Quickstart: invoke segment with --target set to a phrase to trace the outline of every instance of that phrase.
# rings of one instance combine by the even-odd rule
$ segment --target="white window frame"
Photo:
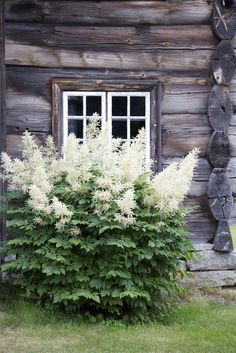
[[[119,120],[127,120],[127,139],[124,140],[130,141],[131,140],[130,135],[130,121],[133,120],[145,120],[146,145],[146,153],[147,161],[150,157],[150,92],[137,92],[134,91],[130,92],[107,92],[107,117],[108,125],[110,132],[111,136],[112,134],[112,120],[113,118]],[[120,96],[127,97],[127,116],[112,116],[112,97],[114,97],[115,96]],[[130,97],[145,97],[145,116],[130,116]]]
[[[103,127],[104,123],[104,122],[106,118],[106,92],[102,91],[64,91],[63,94],[63,143],[64,145],[68,136],[68,121],[69,119],[76,120],[83,120],[83,139],[80,139],[84,142],[82,143],[86,142],[86,121],[90,116],[86,116],[86,97],[89,96],[101,96],[101,122]],[[79,116],[69,116],[68,111],[68,97],[70,96],[82,96],[83,98],[83,115]]]
[[[110,134],[112,134],[112,118],[120,120],[127,120],[127,139],[124,140],[130,141],[130,120],[145,120],[146,144],[146,153],[147,161],[150,157],[150,145],[151,141],[150,128],[150,92],[142,91],[144,92],[136,91],[121,92],[117,91],[115,92],[105,91],[63,91],[63,143],[64,145],[68,136],[68,119],[83,120],[83,140],[80,141],[86,142],[86,124],[84,120],[88,119],[90,117],[86,115],[86,96],[101,96],[102,105],[101,108],[101,119],[102,127],[104,126],[104,122],[107,121]],[[68,116],[68,96],[83,96],[83,116]],[[112,116],[112,96],[122,96],[127,97],[127,116]],[[139,97],[145,97],[145,116],[130,116],[130,96]]]

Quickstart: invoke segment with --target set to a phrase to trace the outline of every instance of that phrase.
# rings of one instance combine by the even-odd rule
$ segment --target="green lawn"
[[[230,228],[231,230],[233,241],[234,247],[236,250],[236,225],[232,225]]]
[[[0,288],[0,353],[103,353],[236,353],[236,303],[232,300],[236,295],[229,296],[230,300],[223,303],[218,303],[208,299],[212,298],[218,301],[222,301],[222,297],[214,294],[207,297],[200,297],[176,304],[176,313],[171,316],[168,324],[138,325],[127,327],[117,324],[84,324],[81,320],[60,314],[55,314],[38,309],[22,300],[16,299],[17,294],[11,294],[3,283]]]

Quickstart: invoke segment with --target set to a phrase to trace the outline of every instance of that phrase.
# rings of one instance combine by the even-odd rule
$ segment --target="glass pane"
[[[136,136],[138,133],[140,129],[145,128],[145,120],[131,120],[130,123],[130,134],[131,138],[137,137]]]
[[[77,138],[82,139],[83,137],[83,120],[68,119],[68,134],[73,133],[74,133]]]
[[[92,116],[94,112],[95,113],[98,113],[101,117],[101,96],[87,96],[86,99],[86,116]]]
[[[127,97],[112,96],[112,116],[127,116]]]
[[[130,116],[145,116],[145,97],[130,97]]]
[[[127,120],[113,120],[112,123],[112,136],[116,138],[128,139],[127,138]]]
[[[68,99],[68,115],[71,116],[83,116],[83,97],[81,96],[69,96]]]

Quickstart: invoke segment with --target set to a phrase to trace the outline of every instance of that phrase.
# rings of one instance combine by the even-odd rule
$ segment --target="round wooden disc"
[[[228,88],[225,86],[214,85],[214,86],[211,91],[209,98],[208,107],[208,117],[211,125],[213,129],[219,131],[223,131],[227,130],[230,123],[231,118],[232,114],[232,105],[230,96]]]
[[[207,194],[210,208],[213,215],[216,220],[229,219],[231,214],[233,203],[233,198],[231,189],[229,179],[226,172],[224,168],[215,168],[212,173],[210,177],[207,190]]]
[[[213,77],[216,83],[220,85],[229,85],[233,77],[235,68],[235,58],[234,49],[230,40],[222,40],[219,45],[217,49],[213,58],[212,67],[212,69]]]
[[[212,18],[212,28],[214,32],[218,38],[223,40],[226,39],[233,39],[234,36],[236,31],[236,8],[232,6],[233,4],[226,0],[225,1],[225,6],[223,6],[223,4],[222,0],[216,0],[214,3],[213,7]]]
[[[215,168],[226,168],[229,162],[230,158],[231,148],[229,138],[227,132],[225,132],[215,131],[212,135],[210,141],[207,152],[208,160],[212,163]]]

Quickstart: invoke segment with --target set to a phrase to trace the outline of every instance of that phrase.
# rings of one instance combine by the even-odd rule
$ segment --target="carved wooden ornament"
[[[216,0],[213,6],[212,21],[212,27],[214,32],[218,38],[223,40],[226,39],[231,39],[233,38],[236,31],[236,9],[233,5],[233,1],[225,0]]]
[[[213,58],[212,69],[213,77],[216,83],[220,85],[229,85],[233,77],[235,68],[235,60],[234,49],[230,40],[222,40],[219,45],[217,49]]]
[[[225,252],[229,252],[233,250],[233,245],[232,238],[230,230],[228,223],[228,221],[222,220],[220,220],[218,226],[215,236],[213,244],[213,249],[216,251]]]
[[[233,203],[233,199],[229,179],[226,172],[224,168],[215,168],[212,173],[208,184],[207,193],[210,208],[213,215],[216,220],[228,220],[231,214]]]
[[[228,164],[230,159],[231,149],[229,138],[227,132],[224,132],[216,131],[212,134],[208,148],[207,155],[209,160],[213,165],[216,168],[226,168]]]
[[[232,115],[232,105],[230,96],[228,88],[225,86],[214,85],[214,86],[211,91],[209,98],[208,107],[208,115],[209,121],[213,129],[219,131],[225,131],[228,129]]]

